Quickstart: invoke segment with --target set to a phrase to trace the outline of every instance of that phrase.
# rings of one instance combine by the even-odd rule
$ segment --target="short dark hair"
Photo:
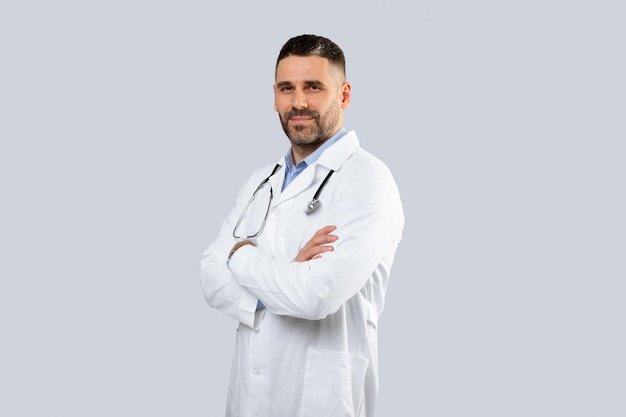
[[[289,56],[307,56],[316,55],[328,59],[330,63],[338,67],[345,78],[345,57],[341,48],[335,43],[329,39],[324,37],[311,34],[304,34],[293,37],[286,42],[281,49],[276,62],[276,69],[281,60]]]

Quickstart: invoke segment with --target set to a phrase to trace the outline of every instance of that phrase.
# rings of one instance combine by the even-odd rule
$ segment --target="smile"
[[[309,121],[314,120],[314,119],[310,117],[306,117],[296,116],[298,117],[293,117],[289,119],[289,121],[295,124],[303,124],[308,122]]]

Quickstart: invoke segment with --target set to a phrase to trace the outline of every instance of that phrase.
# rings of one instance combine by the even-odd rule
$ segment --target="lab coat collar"
[[[307,168],[297,177],[293,181],[282,193],[276,190],[281,190],[284,179],[284,172],[282,169],[279,175],[274,175],[270,180],[272,186],[276,197],[273,204],[276,205],[297,195],[309,187],[315,182],[321,182],[330,170],[338,171],[346,160],[359,148],[360,144],[355,131],[349,131],[338,141],[324,151],[317,161]],[[281,157],[277,163],[284,167],[284,157]]]

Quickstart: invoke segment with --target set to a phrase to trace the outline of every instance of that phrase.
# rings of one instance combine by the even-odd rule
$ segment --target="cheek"
[[[287,110],[290,109],[290,105],[289,107],[285,100],[280,100],[279,98],[275,98],[274,103],[274,110],[279,113],[283,113]]]

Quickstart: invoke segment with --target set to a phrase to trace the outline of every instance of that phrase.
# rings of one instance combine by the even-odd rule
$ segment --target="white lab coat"
[[[236,241],[231,234],[245,205],[260,182],[268,176],[274,164],[256,171],[241,189],[234,208],[223,223],[218,236],[204,253],[201,262],[201,282],[206,301],[212,306],[240,322],[236,337],[226,417],[373,417],[378,386],[377,323],[382,310],[391,267],[404,225],[404,214],[395,181],[385,164],[361,148],[355,132],[351,131],[321,154],[318,160],[306,169],[281,193],[284,176],[284,167],[270,179],[274,195],[265,227],[256,244],[243,246],[233,255],[228,267],[225,260]],[[326,225],[337,225],[334,251],[307,262],[294,262],[299,250],[317,230]],[[308,216],[303,210],[330,169],[336,170],[320,194],[321,205]],[[257,299],[261,300],[267,308],[256,311]],[[277,163],[284,165],[283,157]]]

